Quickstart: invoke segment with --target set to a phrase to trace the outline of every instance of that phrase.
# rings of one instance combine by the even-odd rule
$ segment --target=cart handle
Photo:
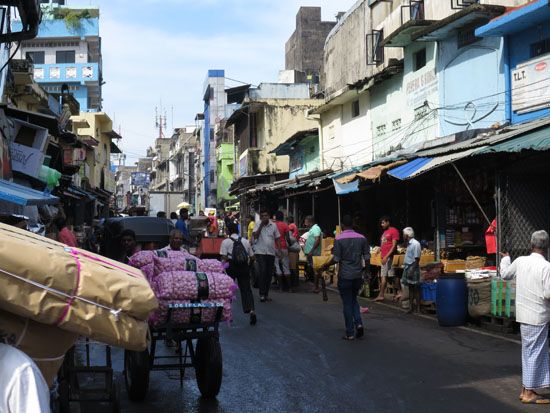
[[[193,308],[206,308],[204,309],[213,308],[222,308],[224,307],[223,303],[171,303],[169,304],[168,305],[168,309],[172,309]]]

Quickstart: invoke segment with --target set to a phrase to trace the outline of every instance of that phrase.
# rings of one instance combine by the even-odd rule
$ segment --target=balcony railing
[[[36,82],[41,83],[74,82],[78,82],[82,83],[89,82],[98,82],[100,77],[98,63],[70,63],[66,64],[34,64],[34,78]]]
[[[464,9],[465,8],[470,6],[474,4],[479,4],[479,0],[450,0],[451,2],[451,9],[456,10]]]

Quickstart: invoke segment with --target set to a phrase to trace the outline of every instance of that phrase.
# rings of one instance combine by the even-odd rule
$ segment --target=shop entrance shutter
[[[509,252],[513,259],[530,253],[530,241],[531,235],[534,231],[543,229],[550,232],[550,182],[547,174],[542,174],[540,170],[536,173],[520,168],[516,168],[514,173],[503,174],[501,182],[501,221],[500,230],[501,250]]]

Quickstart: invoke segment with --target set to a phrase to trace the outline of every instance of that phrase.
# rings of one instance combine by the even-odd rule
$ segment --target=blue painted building
[[[426,42],[437,45],[437,54],[435,66],[437,77],[437,91],[439,99],[437,110],[439,128],[438,135],[442,138],[468,131],[473,131],[469,136],[475,136],[474,131],[481,130],[506,123],[505,86],[505,66],[503,52],[503,41],[499,38],[477,38],[474,30],[505,11],[505,7],[479,4],[468,7],[453,14],[446,18],[436,22],[412,36],[416,44]],[[411,61],[415,64],[413,55]]]
[[[287,140],[272,151],[270,151],[278,156],[289,156],[289,178],[294,178],[298,176],[306,175],[320,170],[319,141],[319,134],[318,129],[311,129],[297,132]]]
[[[205,207],[215,207],[217,202],[217,178],[216,167],[217,163],[216,154],[216,150],[215,127],[216,123],[225,118],[225,109],[227,101],[225,90],[225,74],[224,70],[209,70],[203,86],[204,116],[204,126],[201,143],[203,155],[202,167],[204,187],[203,198],[200,204]]]
[[[550,116],[550,5],[548,0],[536,0],[512,10],[477,29],[475,33],[477,37],[503,39],[504,69],[506,85],[506,92],[498,97],[505,102],[507,118],[514,124]]]
[[[27,58],[32,60],[34,64],[34,78],[48,93],[61,93],[62,85],[67,85],[70,91],[79,103],[81,111],[101,111],[102,103],[102,64],[101,41],[99,33],[99,10],[95,8],[71,8],[60,6],[59,10],[67,10],[77,16],[82,16],[76,24],[63,17],[63,13],[52,11],[57,9],[43,10],[43,18],[36,38],[22,42],[17,58]],[[19,30],[20,22],[13,21],[14,30]]]

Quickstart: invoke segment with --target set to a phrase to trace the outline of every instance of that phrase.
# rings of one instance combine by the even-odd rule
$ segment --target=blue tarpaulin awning
[[[473,148],[465,151],[448,154],[436,157],[422,157],[408,163],[397,168],[392,169],[387,173],[390,175],[401,180],[406,180],[420,175],[436,168],[453,162],[471,155],[477,150],[477,148]]]
[[[389,175],[402,180],[407,179],[413,175],[417,171],[431,161],[432,158],[418,158],[412,161],[411,161],[406,164],[393,169],[388,172],[388,176]]]
[[[6,202],[22,206],[44,205],[51,204],[55,204],[59,202],[59,198],[15,183],[4,180],[0,180],[0,201]]]

